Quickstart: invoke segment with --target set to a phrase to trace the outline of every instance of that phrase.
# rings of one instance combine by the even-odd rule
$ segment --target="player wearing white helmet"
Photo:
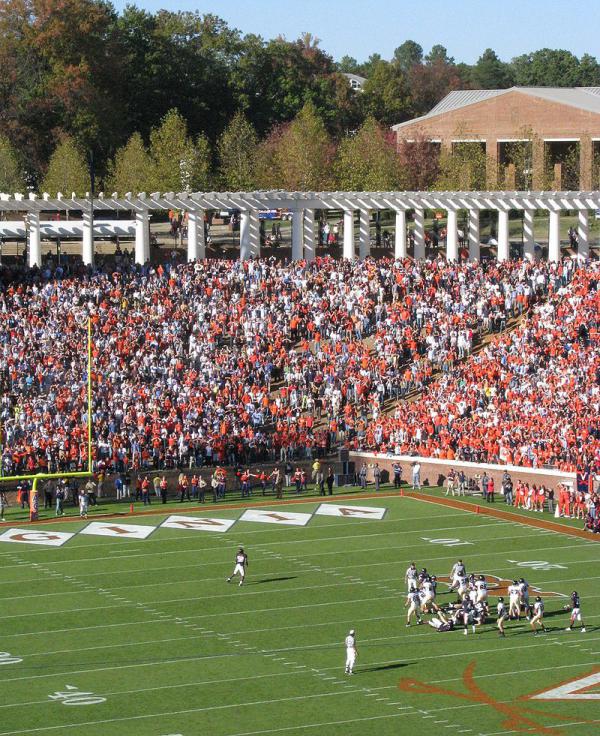
[[[345,674],[353,675],[353,669],[357,655],[356,642],[355,630],[351,629],[345,639],[346,655]]]
[[[430,608],[433,603],[435,599],[435,591],[434,582],[430,577],[422,581],[421,588],[421,609],[424,613]]]
[[[227,578],[227,582],[230,582],[234,576],[239,575],[240,579],[239,586],[243,584],[245,577],[245,572],[248,565],[248,557],[241,546],[238,550],[235,557],[235,566],[232,575]]]

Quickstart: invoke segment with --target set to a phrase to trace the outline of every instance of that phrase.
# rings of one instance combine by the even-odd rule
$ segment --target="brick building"
[[[598,186],[598,162],[600,151],[600,87],[558,88],[513,87],[509,89],[452,91],[424,116],[393,126],[399,143],[425,140],[451,152],[458,146],[479,146],[486,152],[487,189],[561,190],[565,189],[590,190]]]

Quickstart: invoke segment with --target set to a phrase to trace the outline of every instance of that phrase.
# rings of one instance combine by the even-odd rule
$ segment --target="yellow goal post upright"
[[[3,476],[2,458],[4,447],[4,437],[3,428],[0,423],[0,483],[27,481],[32,481],[32,486],[29,493],[29,509],[30,521],[38,520],[39,508],[39,496],[38,481],[62,478],[81,478],[93,476],[92,439],[92,320],[88,316],[87,321],[87,470],[83,471],[29,474],[16,476]]]

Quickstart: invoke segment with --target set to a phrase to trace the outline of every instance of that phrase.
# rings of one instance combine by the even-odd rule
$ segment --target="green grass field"
[[[425,736],[451,731],[475,736],[521,732],[590,736],[600,733],[600,685],[595,681],[583,700],[531,700],[526,697],[599,671],[600,637],[599,550],[597,542],[447,508],[412,498],[382,497],[334,503],[387,509],[382,520],[315,515],[302,527],[239,520],[243,509],[194,511],[192,516],[237,520],[227,532],[158,527],[146,540],[76,534],[61,547],[0,543],[1,578],[0,681],[0,734],[132,735],[245,736],[263,734],[388,735],[414,731]],[[533,637],[526,622],[509,622],[506,639],[499,638],[491,622],[474,634],[438,633],[428,626],[405,628],[403,573],[411,560],[439,575],[446,575],[459,555],[471,570],[503,578],[523,576],[545,593],[548,633]],[[573,587],[580,592],[587,633],[565,631],[569,616],[562,609]],[[226,583],[238,544],[243,544],[251,560],[246,586]],[[358,658],[354,676],[344,676],[344,638],[349,628],[357,629]],[[78,532],[90,522],[69,521],[36,526],[35,532]],[[104,523],[158,526],[167,516],[159,513]],[[281,517],[290,512],[313,514],[320,502],[312,501],[273,508]],[[440,583],[438,602],[454,599]],[[173,503],[166,512],[182,513]]]

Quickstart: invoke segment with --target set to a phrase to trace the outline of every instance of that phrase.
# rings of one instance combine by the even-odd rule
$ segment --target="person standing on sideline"
[[[5,510],[8,506],[7,497],[5,491],[0,488],[0,521],[5,521]]]
[[[167,491],[168,485],[167,480],[164,474],[160,480],[160,493],[162,504],[167,504]]]
[[[227,582],[230,583],[233,577],[239,574],[240,578],[239,587],[243,584],[245,579],[246,569],[248,565],[248,557],[245,553],[242,547],[240,547],[235,557],[235,566],[232,575],[227,578]]]
[[[79,514],[81,518],[87,519],[88,515],[89,496],[88,495],[87,487],[87,483],[80,491],[78,496],[79,508]]]
[[[494,503],[495,498],[494,493],[495,495],[495,483],[493,477],[489,475],[487,483],[487,492],[486,501],[489,503]]]
[[[331,496],[333,492],[333,487],[335,478],[334,475],[332,467],[328,467],[328,472],[326,477],[326,481],[328,493]]]
[[[402,476],[402,467],[399,462],[394,462],[392,468],[393,466],[394,480],[394,488],[397,489],[401,488]]]
[[[351,629],[345,639],[346,655],[345,674],[353,675],[352,674],[357,655],[355,629]]]
[[[58,483],[55,494],[56,510],[55,512],[57,517],[64,514],[63,506],[65,498],[65,486],[64,488],[65,481],[63,480]]]
[[[153,486],[154,494],[156,498],[160,498],[160,477],[157,475],[153,478],[152,482]]]
[[[412,489],[415,490],[415,489],[420,490],[421,488],[421,481],[420,477],[421,467],[420,463],[417,461],[412,462]]]
[[[116,495],[116,500],[119,501],[124,497],[123,490],[123,482],[121,476],[118,474],[114,482],[115,489]]]
[[[147,474],[142,481],[141,486],[141,497],[144,505],[151,505],[150,490],[150,481]]]
[[[381,469],[378,464],[376,462],[373,468],[373,474],[375,485],[375,490],[378,491],[380,490],[381,474]]]
[[[366,489],[367,483],[367,466],[364,461],[359,472],[360,489]]]

